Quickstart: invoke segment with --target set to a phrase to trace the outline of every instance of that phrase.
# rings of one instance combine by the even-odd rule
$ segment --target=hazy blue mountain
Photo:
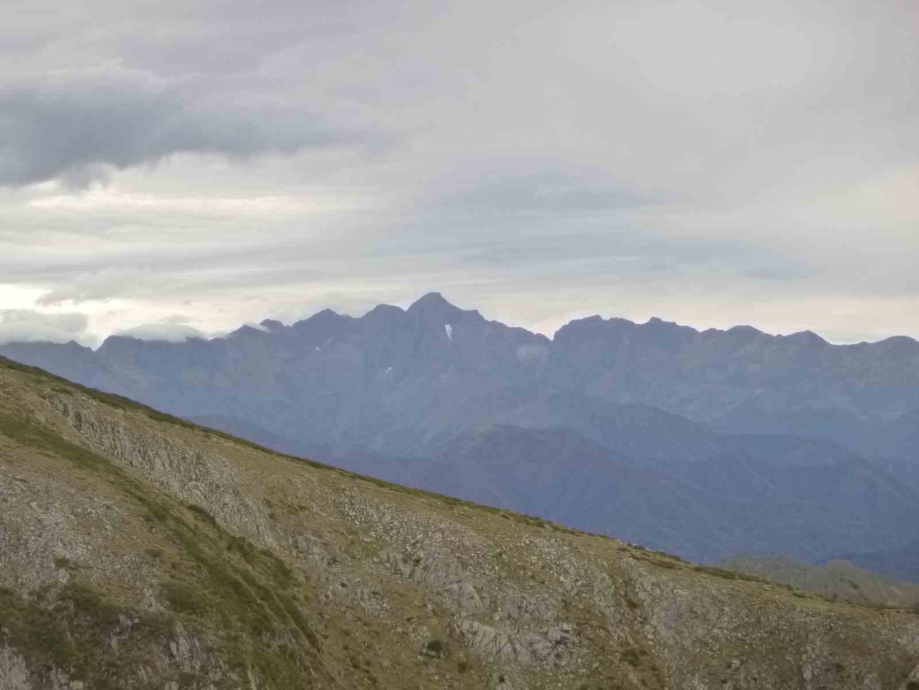
[[[235,418],[215,415],[189,416],[188,420],[201,426],[219,430],[231,435],[241,438],[282,453],[297,455],[302,454],[303,448],[300,443],[265,430],[257,426]]]
[[[743,550],[765,553],[785,553],[811,562],[830,557],[841,549],[870,550],[883,543],[893,547],[908,539],[919,519],[919,493],[844,449],[821,442],[779,437],[772,440],[776,453],[768,452],[769,438],[741,437],[727,439],[732,449],[703,460],[689,460],[680,468],[621,453],[566,429],[537,430],[502,426],[474,429],[451,440],[439,453],[410,468],[408,475],[385,475],[424,489],[449,492],[459,497],[563,522],[589,531],[612,531],[621,538],[709,562]]]
[[[718,559],[736,552],[785,553],[812,563],[836,554],[899,549],[916,535],[919,479],[919,342],[895,337],[876,344],[833,346],[810,332],[775,337],[748,327],[700,331],[653,318],[646,324],[596,317],[569,322],[552,339],[483,318],[477,311],[459,309],[432,292],[405,309],[382,304],[358,319],[326,310],[287,327],[275,320],[241,328],[223,338],[169,344],[113,335],[96,352],[75,344],[32,343],[0,345],[0,354],[41,367],[82,384],[114,392],[289,453],[307,455],[391,480],[507,507],[706,560]]]
[[[574,431],[593,441],[631,457],[641,458],[668,467],[673,463],[680,465],[724,452],[733,447],[724,437],[705,426],[661,409],[640,405],[610,402],[567,390],[555,389],[543,386],[524,404],[508,410],[497,417],[495,423],[529,429],[566,429]]]
[[[22,343],[12,343],[0,345],[0,354],[16,361],[45,369],[87,386],[105,390],[124,389],[128,382],[109,370],[100,354],[73,341],[63,344],[38,342]]]
[[[640,325],[625,320],[594,317],[570,322],[555,335],[547,379],[561,387],[570,387],[584,394],[618,402],[638,403],[657,407],[730,430],[791,433],[806,432],[844,442],[851,430],[845,427],[851,420],[868,428],[897,419],[919,408],[919,342],[898,336],[875,344],[833,345],[808,332],[776,337],[742,325],[725,331],[712,330],[700,331],[655,319]]]
[[[916,539],[899,548],[889,548],[868,552],[843,554],[839,558],[847,561],[856,566],[898,579],[919,583],[919,539]]]
[[[908,338],[891,338],[880,343],[835,346],[808,332],[775,337],[748,327],[702,331],[654,319],[645,324],[597,317],[575,320],[561,329],[553,339],[484,319],[477,311],[460,310],[432,292],[407,309],[382,305],[358,319],[326,310],[290,326],[267,320],[258,328],[244,327],[224,338],[176,343],[146,342],[127,337],[109,337],[96,353],[76,345],[14,344],[0,347],[0,353],[99,388],[122,391],[178,414],[233,417],[285,436],[294,428],[304,443],[326,442],[341,450],[356,444],[395,454],[427,453],[428,442],[483,422],[546,427],[545,419],[560,414],[589,438],[605,442],[609,433],[602,402],[668,411],[723,433],[781,434],[832,440],[862,454],[915,458],[919,442],[919,343]]]
[[[417,479],[415,486],[436,491],[448,485],[455,496],[541,517],[595,532],[615,531],[619,538],[659,549],[675,547],[678,553],[703,558],[734,550],[746,541],[743,531],[723,519],[719,506],[713,506],[700,491],[684,485],[664,472],[643,465],[568,430],[523,430],[512,426],[473,430],[452,440]]]

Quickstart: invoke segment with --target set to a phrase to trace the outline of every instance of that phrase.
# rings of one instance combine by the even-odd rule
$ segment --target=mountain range
[[[372,690],[383,688],[430,690],[650,690],[757,688],[764,690],[915,690],[919,685],[919,615],[911,609],[880,608],[820,596],[748,575],[691,563],[611,538],[588,534],[533,517],[396,485],[277,453],[112,395],[93,391],[0,357],[0,689],[9,690]],[[583,442],[567,437],[555,441],[540,434],[548,454],[534,460],[540,481],[556,482],[562,473],[546,461],[550,452]]]
[[[179,344],[112,335],[95,351],[75,344],[9,343],[0,347],[0,355],[40,367],[83,385],[124,395],[167,412],[294,455],[311,457],[362,473],[615,536],[705,562],[715,562],[735,553],[780,553],[814,564],[844,554],[853,562],[909,547],[919,518],[919,342],[903,337],[851,345],[834,345],[809,332],[776,337],[746,326],[701,331],[656,319],[641,324],[596,316],[567,323],[551,338],[483,318],[477,311],[458,308],[431,292],[406,309],[382,304],[358,319],[326,310],[289,326],[269,320],[211,340],[193,338]],[[916,579],[916,572],[893,568],[889,575]]]

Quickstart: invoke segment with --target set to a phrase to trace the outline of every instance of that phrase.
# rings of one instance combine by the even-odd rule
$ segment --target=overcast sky
[[[42,338],[96,343],[109,333],[134,329],[143,334],[215,333],[270,317],[289,323],[326,307],[358,315],[381,301],[405,306],[427,291],[438,290],[459,306],[549,334],[569,319],[595,313],[644,321],[653,315],[702,328],[748,323],[773,333],[812,329],[835,341],[875,340],[896,333],[919,336],[919,5],[913,0],[785,0],[544,2],[539,0],[452,3],[359,1],[171,2],[6,0],[0,7],[0,340]]]

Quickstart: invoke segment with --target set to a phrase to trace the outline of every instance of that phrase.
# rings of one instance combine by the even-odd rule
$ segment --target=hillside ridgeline
[[[593,536],[516,514],[385,483],[272,452],[111,396],[89,391],[37,371],[0,360],[0,686],[5,690],[189,689],[386,688],[596,689],[839,688],[912,690],[919,682],[919,617],[907,611],[869,608],[827,599],[751,577],[698,566],[613,539]]]

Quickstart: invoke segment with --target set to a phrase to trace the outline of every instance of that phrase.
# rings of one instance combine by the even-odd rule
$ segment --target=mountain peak
[[[784,337],[787,341],[800,344],[806,347],[822,347],[829,344],[827,341],[817,334],[809,330],[805,330],[790,334]]]
[[[412,304],[409,308],[406,313],[410,315],[424,319],[433,319],[438,320],[452,318],[456,317],[462,314],[463,310],[450,303],[438,292],[429,292]]]
[[[763,336],[771,337],[752,326],[743,324],[738,324],[724,331],[724,335],[729,336],[732,340],[747,343],[752,342]]]
[[[324,308],[324,309],[314,314],[314,315],[308,318],[312,319],[337,319],[343,317],[333,310],[329,308]]]
[[[404,310],[400,307],[387,304],[379,304],[365,314],[363,318],[374,318],[387,315],[391,316],[396,315],[396,316],[404,314]]]
[[[114,347],[117,347],[141,342],[140,339],[132,335],[120,333],[116,333],[108,336],[104,339],[99,349],[100,351]]]
[[[343,315],[327,308],[312,315],[293,324],[292,329],[301,330],[319,325],[339,324],[347,321],[351,318]]]
[[[907,336],[892,336],[874,344],[889,353],[897,353],[908,356],[914,356],[919,354],[919,343],[914,339]]]
[[[409,311],[424,308],[428,309],[434,307],[440,307],[457,308],[446,300],[440,292],[433,291],[427,293],[417,300],[410,306]]]

